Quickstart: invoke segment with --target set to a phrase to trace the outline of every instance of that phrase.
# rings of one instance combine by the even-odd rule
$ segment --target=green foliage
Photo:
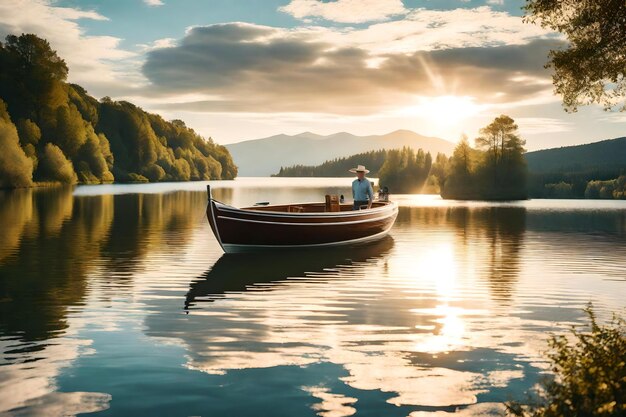
[[[57,146],[51,143],[46,144],[42,155],[40,159],[38,170],[39,176],[42,180],[53,181],[57,181],[66,184],[75,184],[77,181],[77,176],[72,165],[71,161],[67,159],[62,150]]]
[[[79,85],[73,84],[68,84],[68,94],[70,101],[77,109],[80,113],[83,119],[95,127],[98,121],[98,110],[99,104],[96,99],[88,95],[87,91]]]
[[[442,190],[442,186],[445,182],[449,168],[450,163],[450,159],[446,155],[442,153],[438,153],[433,164],[432,164],[430,177],[427,180],[426,188],[425,192],[431,193],[440,194]]]
[[[364,165],[369,169],[371,177],[378,177],[381,168],[389,152],[385,150],[378,150],[361,153],[346,157],[337,158],[326,161],[320,165],[316,166],[295,165],[290,167],[281,167],[280,171],[273,176],[282,177],[348,177],[354,175],[347,170],[359,164]]]
[[[10,35],[6,37],[6,43],[0,43],[0,95],[7,103],[12,115],[15,120],[22,118],[35,121],[44,105],[54,109],[68,100],[63,82],[67,79],[68,69],[65,63],[50,46],[47,41],[32,34],[23,34],[20,36]]]
[[[33,167],[33,163],[24,152],[20,146],[16,127],[12,122],[8,114],[5,103],[0,98],[0,188],[10,187],[11,188],[31,186],[31,182]]]
[[[622,111],[626,109],[626,2],[622,0],[597,0],[591,1],[569,0],[527,0],[525,17],[528,21],[540,23],[544,27],[563,33],[568,39],[567,48],[550,51],[548,66],[554,68],[553,81],[557,93],[562,94],[564,107],[568,111],[576,111],[577,106],[595,103],[603,104],[607,110],[619,105]]]
[[[18,132],[20,143],[23,147],[29,144],[36,146],[41,138],[41,131],[37,125],[29,119],[19,119],[16,124]]]
[[[505,114],[495,118],[491,124],[480,130],[481,135],[476,140],[477,147],[485,152],[482,167],[488,175],[492,176],[489,186],[494,187],[497,193],[502,192],[506,194],[508,189],[516,188],[525,193],[526,165],[523,154],[525,142],[518,136],[518,128],[513,119]]]
[[[174,163],[174,170],[176,177],[186,181],[191,178],[191,168],[187,160],[183,159],[176,159]]]
[[[441,190],[441,189],[438,177],[436,175],[430,174],[432,175],[429,175],[421,191],[422,193],[427,194],[440,194]],[[431,171],[432,173],[432,169],[431,167]]]
[[[623,175],[618,178],[613,180],[603,181],[595,180],[597,181],[589,181],[585,190],[585,198],[592,199],[626,199],[626,176]]]
[[[421,192],[430,172],[432,164],[432,159],[430,153],[426,153],[420,148],[416,153],[412,148],[405,147],[401,150],[389,150],[379,173],[379,185],[382,187],[388,187],[391,192],[398,193],[417,193]]]
[[[133,173],[129,173],[131,174],[128,174],[127,182],[134,183],[145,183],[149,182],[148,178],[145,177],[139,174]]]
[[[574,197],[572,184],[562,181],[558,183],[552,183],[544,185],[544,195],[548,198],[565,199]]]
[[[78,166],[77,171],[80,183],[94,184],[113,181],[113,176],[110,170],[108,161],[104,154],[108,148],[108,142],[105,136],[96,134],[91,125],[87,125],[86,132],[86,140],[79,150],[77,157],[74,159]],[[107,157],[113,158],[109,151]]]
[[[527,178],[527,169],[524,157],[524,150],[525,141],[518,136],[516,123],[509,116],[501,115],[480,131],[480,136],[475,140],[479,149],[473,149],[464,135],[455,149],[448,166],[445,181],[440,183],[442,187],[441,195],[445,198],[470,199],[510,200],[527,198],[526,182]]]
[[[571,417],[588,416],[609,417],[626,415],[626,323],[623,318],[616,316],[606,325],[599,324],[590,305],[586,310],[590,323],[590,332],[583,332],[572,328],[571,339],[563,335],[551,337],[549,341],[550,351],[548,356],[552,363],[554,378],[544,382],[541,390],[536,393],[536,397],[532,404],[525,406],[518,403],[508,403],[507,408],[510,415],[522,417]]]
[[[348,169],[360,164],[366,166],[370,171],[370,176],[379,178],[379,185],[389,187],[390,191],[396,193],[416,193],[421,191],[431,170],[432,160],[430,153],[425,153],[421,148],[416,152],[410,148],[406,147],[400,150],[380,150],[366,152],[327,161],[317,166],[296,165],[291,167],[282,167],[276,176],[281,177],[333,177],[354,176]]]
[[[18,36],[8,36],[5,44],[0,43],[0,96],[7,104],[10,112],[17,124],[20,153],[30,158],[30,165],[36,167],[35,180],[54,180],[70,183],[103,183],[115,181],[174,181],[224,179],[234,179],[238,172],[227,149],[201,137],[179,120],[168,122],[128,102],[117,102],[107,98],[99,102],[78,85],[65,83],[68,70],[65,63],[50,47],[48,42],[32,34]],[[5,165],[16,172],[14,178],[20,178],[25,171],[19,162]],[[25,185],[25,181],[3,181],[4,186]],[[16,161],[29,162],[17,157]]]
[[[532,198],[550,198],[550,189],[545,185],[550,184],[557,184],[561,182],[571,185],[571,198],[586,198],[585,193],[587,189],[589,182],[596,181],[610,181],[614,180],[623,174],[626,170],[608,169],[590,169],[590,170],[570,172],[538,173],[531,173],[529,177],[529,193]]]
[[[113,154],[117,156],[115,167],[118,176],[125,178],[129,172],[140,173],[152,181],[156,178],[160,180],[176,181],[222,179],[232,179],[237,175],[237,170],[226,148],[203,138],[179,121],[175,122],[167,122],[157,115],[149,114],[130,103],[107,100],[101,103],[97,129],[101,130],[109,140]],[[129,135],[132,141],[128,141]]]
[[[150,182],[156,182],[160,181],[164,178],[166,174],[164,170],[161,166],[155,164],[148,167],[144,170],[145,176]]]
[[[57,140],[57,144],[63,151],[66,155],[72,158],[77,155],[79,148],[85,143],[86,139],[85,124],[80,114],[74,105],[70,104],[69,106],[59,106],[56,111],[56,128],[53,135]]]

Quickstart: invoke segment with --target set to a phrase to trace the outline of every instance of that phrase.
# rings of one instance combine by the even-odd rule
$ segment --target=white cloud
[[[151,50],[162,48],[172,47],[176,45],[176,39],[172,38],[161,38],[163,39],[158,39],[150,43],[146,44],[137,44],[141,52],[147,52]]]
[[[523,135],[543,134],[552,133],[567,132],[573,130],[572,124],[561,119],[540,117],[517,117],[515,120],[519,127],[520,131]]]
[[[113,36],[88,36],[76,20],[85,19],[104,21],[109,19],[94,11],[87,11],[78,9],[53,6],[51,2],[46,0],[16,0],[9,2],[0,2],[0,37],[10,34],[33,33],[48,40],[53,48],[67,63],[70,70],[69,81],[84,85],[89,91],[105,95],[114,95],[115,91],[119,91],[139,82],[140,74],[136,68],[129,70],[133,59],[137,58],[135,54],[120,47],[121,39]]]
[[[108,21],[108,18],[94,11],[88,11],[76,9],[69,8],[55,7],[55,14],[60,18],[69,20],[88,19],[100,21]]]
[[[518,45],[525,44],[537,37],[555,36],[539,26],[524,23],[521,18],[484,6],[471,9],[438,10],[416,9],[401,20],[373,24],[364,29],[332,30],[317,29],[323,39],[336,44],[358,46],[377,54],[392,53],[411,53],[419,50],[426,51],[438,49],[501,45]]]
[[[504,0],[487,0],[487,4],[493,5],[497,5],[501,6],[504,5]]]
[[[144,0],[144,3],[149,6],[154,7],[156,7],[164,5],[164,3],[160,0]]]
[[[281,11],[289,14],[299,19],[318,18],[341,23],[361,23],[375,21],[387,20],[392,16],[404,14],[408,12],[401,0],[337,0],[329,2],[325,2],[318,0],[292,0],[289,4],[278,9]]]
[[[417,51],[428,51],[438,49],[501,45],[518,45],[525,44],[536,38],[559,36],[553,32],[549,32],[538,25],[525,24],[519,16],[514,16],[504,11],[497,11],[488,6],[472,8],[461,8],[449,10],[412,9],[401,19],[370,24],[363,28],[333,28],[311,25],[282,30],[281,34],[275,36],[308,36],[312,39],[330,43],[338,47],[357,47],[377,55],[388,53],[411,53]]]

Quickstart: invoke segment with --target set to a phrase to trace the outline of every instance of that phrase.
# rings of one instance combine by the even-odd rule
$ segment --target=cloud
[[[572,131],[574,127],[571,123],[561,119],[542,117],[517,117],[515,120],[519,127],[522,134],[527,135],[553,133],[565,132]]]
[[[376,21],[387,20],[392,16],[404,14],[408,12],[401,0],[338,0],[332,1],[310,0],[291,0],[291,2],[285,6],[280,7],[279,11],[285,12],[299,19],[316,18],[342,23],[362,23]]]
[[[113,95],[117,92],[139,81],[133,77],[141,76],[137,70],[128,70],[132,60],[136,59],[136,55],[120,47],[121,39],[110,36],[99,36],[87,35],[77,21],[81,19],[104,21],[109,20],[97,12],[63,7],[55,7],[47,0],[17,0],[9,2],[0,2],[0,37],[10,34],[33,33],[48,40],[52,46],[67,63],[70,69],[69,81],[84,85],[102,95]]]
[[[144,3],[149,6],[154,7],[156,7],[164,5],[164,3],[160,0],[144,0]]]
[[[528,99],[551,88],[544,65],[549,50],[560,44],[559,40],[538,38],[525,42],[476,46],[456,46],[431,50],[418,49],[411,52],[381,52],[369,44],[359,45],[353,38],[332,42],[327,32],[315,30],[291,30],[241,23],[230,23],[191,28],[177,45],[148,51],[142,72],[152,84],[150,88],[153,94],[169,95],[200,94],[210,95],[213,99],[166,104],[160,108],[208,112],[309,112],[343,114],[371,114],[415,103],[416,97],[453,95],[472,97],[479,103],[510,103]]]
[[[388,52],[409,53],[419,50],[430,50],[467,47],[505,45],[517,45],[526,44],[534,39],[554,36],[539,26],[524,23],[521,18],[485,6],[470,9],[438,10],[416,9],[401,20],[373,24],[363,29],[328,32],[323,36],[330,41],[355,45],[377,54]]]
[[[148,51],[161,48],[172,47],[176,45],[176,39],[172,38],[163,38],[155,40],[149,43],[143,43],[135,45],[144,53]]]

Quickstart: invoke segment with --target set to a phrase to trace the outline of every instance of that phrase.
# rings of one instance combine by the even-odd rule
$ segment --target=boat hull
[[[292,213],[274,212],[270,210],[238,209],[210,199],[207,210],[207,216],[214,234],[225,252],[229,253],[279,249],[288,248],[319,247],[352,244],[376,240],[386,235],[393,225],[397,216],[398,209],[396,203],[389,203],[373,209],[332,213]]]

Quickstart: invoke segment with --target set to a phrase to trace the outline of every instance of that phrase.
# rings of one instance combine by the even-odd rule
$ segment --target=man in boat
[[[355,173],[357,177],[352,184],[352,191],[354,203],[353,206],[353,210],[359,210],[361,206],[367,205],[368,209],[372,207],[373,197],[374,195],[371,183],[365,176],[369,171],[362,165],[358,165],[357,168],[350,169],[349,172]]]

